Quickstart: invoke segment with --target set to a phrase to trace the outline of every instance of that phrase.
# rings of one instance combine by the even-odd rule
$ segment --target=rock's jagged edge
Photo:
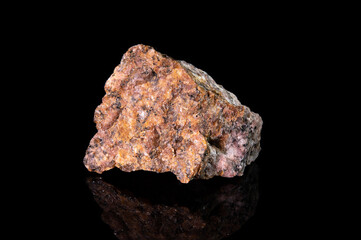
[[[120,64],[105,84],[106,94],[103,98],[102,104],[97,107],[94,117],[98,132],[91,141],[84,159],[84,163],[88,170],[100,173],[115,167],[125,171],[145,170],[159,172],[173,172],[181,182],[186,183],[195,178],[207,179],[216,176],[230,177],[242,175],[245,167],[256,159],[260,150],[260,134],[262,126],[262,121],[261,117],[239,102],[236,96],[219,85],[205,72],[184,61],[178,61],[157,52],[151,47],[140,44],[132,47],[125,53]]]
[[[232,167],[236,169],[238,176],[242,176],[246,165],[250,164],[257,158],[261,148],[260,145],[260,134],[263,122],[260,116],[252,111],[247,107],[242,105],[235,95],[223,88],[223,86],[216,83],[213,78],[203,71],[184,61],[180,61],[181,64],[193,78],[197,83],[200,86],[219,95],[229,103],[233,105],[241,108],[244,113],[244,124],[249,125],[251,130],[247,141],[246,141],[249,148],[243,158],[235,159],[236,161],[239,160],[239,166],[237,163]],[[208,141],[207,142],[207,150],[204,157],[204,166],[199,173],[199,178],[208,179],[218,175],[216,169],[223,157],[227,158],[228,155],[232,155],[234,150],[237,152],[242,145],[236,146],[232,143],[225,152],[218,147]],[[242,129],[236,129],[235,127],[234,131],[242,132]],[[230,173],[231,177],[235,176],[234,173]]]

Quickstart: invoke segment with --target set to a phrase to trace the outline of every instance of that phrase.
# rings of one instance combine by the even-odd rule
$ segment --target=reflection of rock
[[[159,175],[142,172],[116,174],[116,180],[110,176],[94,176],[87,178],[88,185],[96,201],[103,210],[102,217],[103,221],[111,227],[118,239],[221,239],[235,232],[253,215],[258,199],[258,182],[256,166],[251,166],[245,172],[244,176],[231,179],[219,178],[208,180],[196,180],[186,185],[178,183],[174,178],[166,174]]]

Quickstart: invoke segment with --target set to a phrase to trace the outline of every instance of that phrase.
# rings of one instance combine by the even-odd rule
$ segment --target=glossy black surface
[[[254,214],[259,197],[258,184],[258,175],[257,166],[255,165],[247,170],[244,176],[230,179],[220,178],[214,178],[210,180],[195,180],[188,184],[182,184],[169,174],[159,174],[140,172],[129,174],[118,171],[100,176],[91,174],[87,179],[88,186],[93,195],[96,202],[102,210],[101,218],[112,230],[118,239],[222,239],[238,231]]]

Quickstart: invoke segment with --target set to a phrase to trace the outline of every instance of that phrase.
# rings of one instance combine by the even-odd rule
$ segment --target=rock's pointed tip
[[[143,50],[154,49],[153,47],[145,44],[140,43],[135,45],[134,45],[130,47],[127,51],[128,52],[138,50]]]

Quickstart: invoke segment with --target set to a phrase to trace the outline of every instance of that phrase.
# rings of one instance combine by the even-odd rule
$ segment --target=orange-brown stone
[[[131,171],[142,170],[160,172],[173,172],[181,182],[186,183],[195,178],[209,178],[216,176],[232,177],[243,174],[245,166],[255,160],[260,149],[260,134],[262,123],[260,116],[250,111],[248,107],[242,105],[234,95],[215,83],[213,79],[204,72],[183,61],[177,61],[156,51],[151,47],[143,45],[135,45],[125,53],[119,66],[117,66],[105,85],[106,94],[103,98],[102,104],[97,107],[94,118],[98,131],[91,141],[84,159],[84,163],[88,170],[100,173],[116,167],[124,171]]]

